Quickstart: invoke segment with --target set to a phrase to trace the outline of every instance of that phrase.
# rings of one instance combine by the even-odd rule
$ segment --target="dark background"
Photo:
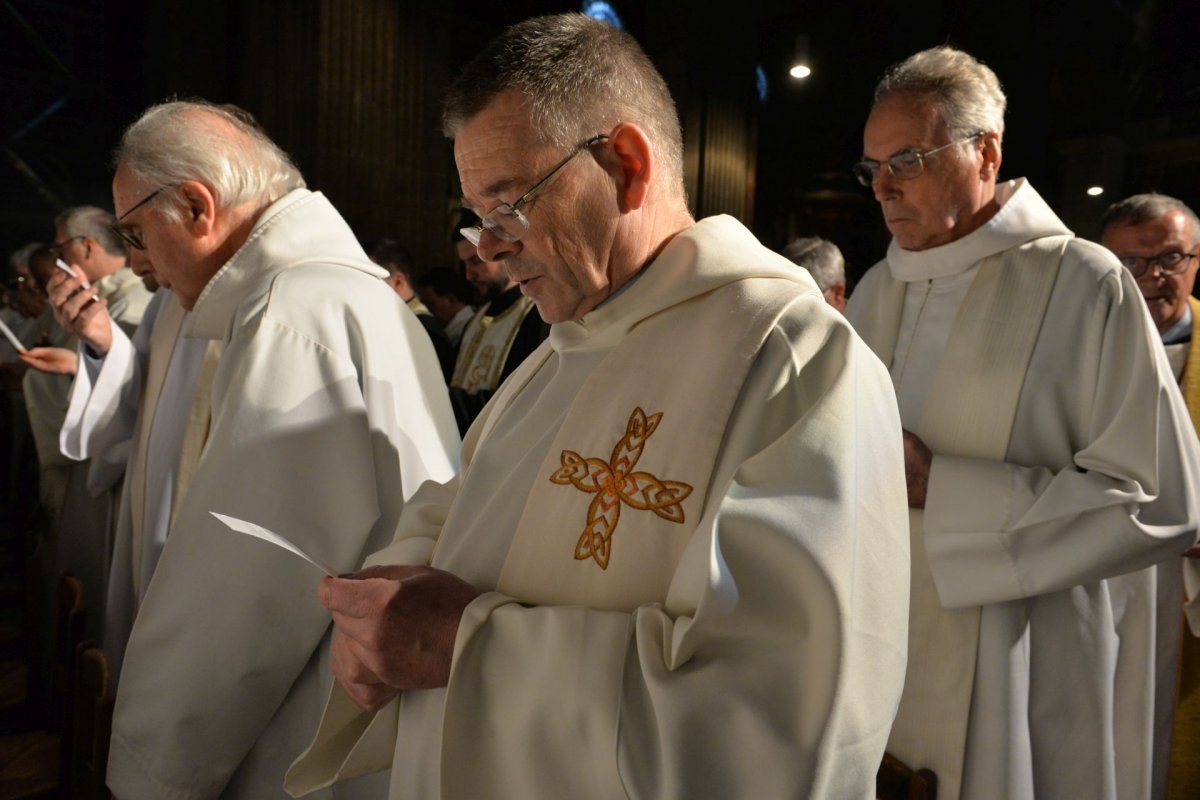
[[[756,0],[715,3],[613,0],[613,6],[668,79],[684,124],[689,196],[697,214],[730,213],[745,221],[770,247],[781,248],[792,235],[823,234],[844,248],[852,272],[859,273],[882,255],[888,239],[874,202],[847,170],[861,154],[861,133],[875,81],[887,66],[923,48],[946,42],[970,51],[997,71],[1010,100],[1001,177],[1026,176],[1072,228],[1085,237],[1095,236],[1095,220],[1107,204],[1133,192],[1158,190],[1200,207],[1200,3],[1195,0],[1009,0],[1005,2],[828,2]],[[0,0],[0,252],[51,236],[51,218],[64,206],[89,203],[110,207],[110,154],[124,126],[149,103],[175,96],[237,103],[255,114],[274,139],[294,156],[312,188],[325,191],[363,239],[389,234],[405,242],[423,268],[451,263],[448,235],[458,194],[449,143],[439,134],[438,105],[442,90],[459,65],[505,25],[535,14],[579,9],[581,4],[543,0],[412,2],[384,0],[223,0],[194,3]],[[797,34],[808,35],[814,75],[801,83],[786,76]],[[768,81],[766,102],[757,95],[755,71],[760,65]],[[1106,187],[1098,199],[1083,193],[1093,183]]]

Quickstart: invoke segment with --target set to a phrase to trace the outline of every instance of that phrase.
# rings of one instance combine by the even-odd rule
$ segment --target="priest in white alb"
[[[907,612],[908,553],[899,421],[886,371],[809,279],[728,216],[694,222],[685,205],[680,127],[666,84],[631,36],[580,15],[535,18],[510,28],[463,70],[450,90],[445,114],[467,205],[480,215],[479,256],[500,263],[552,325],[549,338],[504,383],[469,431],[456,480],[423,486],[404,511],[395,541],[355,576],[324,580],[319,591],[337,626],[332,664],[338,680],[312,747],[289,771],[287,787],[296,796],[360,774],[391,768],[391,798],[752,797],[870,798],[902,683]]]
[[[287,156],[258,130],[223,109],[200,102],[172,102],[150,108],[126,131],[119,145],[113,191],[120,227],[135,262],[149,268],[190,313],[180,335],[223,346],[210,389],[211,422],[207,440],[137,613],[117,690],[107,782],[120,800],[147,798],[283,798],[282,777],[315,728],[328,687],[329,616],[312,594],[321,573],[293,554],[225,528],[210,512],[227,514],[279,532],[336,569],[350,570],[392,537],[404,501],[427,479],[447,480],[455,472],[457,434],[435,355],[420,323],[381,279],[387,274],[369,261],[349,227],[323,195],[309,191]],[[347,786],[340,796],[365,800],[383,796],[387,788],[379,781]]]
[[[851,298],[846,315],[891,371],[903,423],[912,537],[912,586],[908,673],[888,750],[910,766],[931,768],[938,776],[938,800],[1136,798],[1152,797],[1157,570],[1143,568],[1180,556],[1197,541],[1200,456],[1189,420],[1134,279],[1106,249],[1075,238],[1025,179],[998,181],[1006,101],[994,72],[964,52],[941,46],[915,55],[889,70],[877,87],[856,175],[873,190],[892,238],[885,260],[868,272]]]

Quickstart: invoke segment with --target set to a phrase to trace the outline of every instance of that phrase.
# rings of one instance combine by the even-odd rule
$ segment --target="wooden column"
[[[235,20],[239,45],[236,63],[238,94],[275,140],[295,157],[311,188],[325,193],[363,240],[386,235],[398,239],[412,252],[419,272],[444,260],[451,161],[449,143],[440,135],[440,97],[447,81],[446,44],[450,16],[432,4],[396,3],[391,0],[269,0],[240,6]]]

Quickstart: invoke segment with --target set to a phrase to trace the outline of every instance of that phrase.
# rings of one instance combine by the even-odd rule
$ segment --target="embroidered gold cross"
[[[607,568],[611,552],[611,537],[618,524],[622,502],[638,510],[649,510],[669,522],[684,523],[684,513],[681,503],[694,489],[686,483],[660,479],[647,472],[633,472],[646,442],[657,428],[664,412],[659,412],[648,417],[640,407],[636,407],[629,418],[625,434],[614,448],[609,463],[594,457],[583,457],[569,449],[561,452],[561,467],[549,477],[552,482],[562,485],[570,484],[585,492],[597,494],[588,508],[587,524],[576,545],[575,558],[581,561],[592,557],[603,570]]]

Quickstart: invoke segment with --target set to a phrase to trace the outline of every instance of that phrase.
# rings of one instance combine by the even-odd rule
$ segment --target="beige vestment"
[[[335,688],[314,745],[290,770],[287,787],[295,795],[368,771],[392,767],[391,798],[676,797],[869,797],[902,684],[907,606],[907,531],[898,422],[886,374],[806,275],[762,246],[731,217],[701,220],[675,237],[634,283],[578,321],[555,324],[548,339],[503,385],[466,436],[461,474],[448,485],[428,484],[409,502],[395,542],[369,563],[433,563],[485,590],[461,619],[448,688],[407,692],[376,715],[361,713]]]

